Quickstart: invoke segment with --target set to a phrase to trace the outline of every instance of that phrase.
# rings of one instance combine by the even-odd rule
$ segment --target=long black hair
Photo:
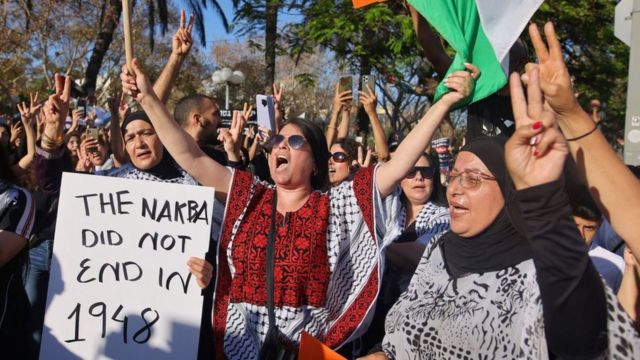
[[[330,155],[329,151],[327,147],[325,135],[320,127],[314,123],[307,120],[294,118],[287,121],[281,128],[289,124],[297,127],[302,133],[311,148],[315,166],[315,170],[311,178],[311,185],[314,190],[319,190],[323,191],[327,189],[329,181],[328,174],[328,163]]]

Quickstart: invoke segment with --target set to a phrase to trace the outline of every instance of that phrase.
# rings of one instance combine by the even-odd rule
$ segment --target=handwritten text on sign
[[[186,263],[190,255],[203,258],[209,246],[214,192],[212,188],[64,173],[56,226],[53,257],[41,354],[41,359],[80,358],[124,359],[129,358],[195,358],[197,354],[202,302],[201,292]]]

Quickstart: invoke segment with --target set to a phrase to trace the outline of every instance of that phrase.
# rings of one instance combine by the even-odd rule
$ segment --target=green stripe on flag
[[[465,70],[464,63],[469,62],[480,68],[481,73],[476,82],[474,92],[460,106],[475,102],[489,96],[504,87],[508,81],[492,46],[483,30],[477,9],[475,0],[409,0],[409,2],[454,49],[456,53],[452,63],[445,76],[455,71]],[[434,102],[438,100],[450,90],[441,82],[436,91]]]

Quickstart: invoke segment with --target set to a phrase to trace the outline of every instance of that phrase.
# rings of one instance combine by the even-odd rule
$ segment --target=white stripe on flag
[[[543,1],[543,0],[476,0],[476,3],[479,15],[485,34],[492,45],[497,57],[506,73],[508,72],[508,54],[510,49],[522,32],[524,28]],[[505,63],[507,67],[505,70]]]

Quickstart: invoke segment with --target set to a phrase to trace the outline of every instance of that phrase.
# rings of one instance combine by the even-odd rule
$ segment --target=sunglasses
[[[420,173],[422,178],[425,179],[429,179],[433,178],[435,168],[428,166],[414,166],[404,177],[408,179],[412,179],[417,175],[418,171]]]
[[[335,152],[331,154],[331,156],[334,162],[339,163],[343,163],[347,161],[348,159],[348,157],[346,153],[342,152]]]
[[[301,135],[291,135],[288,137],[283,136],[285,135],[277,134],[271,140],[269,147],[271,149],[280,145],[283,141],[287,141],[288,146],[295,150],[300,149],[304,144],[307,140]]]

